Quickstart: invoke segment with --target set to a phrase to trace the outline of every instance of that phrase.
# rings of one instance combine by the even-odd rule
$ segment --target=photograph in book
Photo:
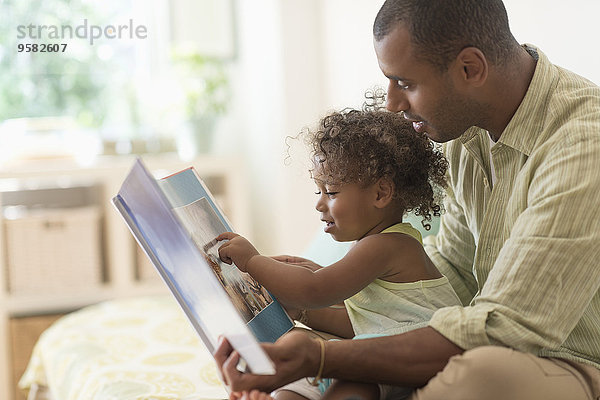
[[[240,271],[233,264],[229,265],[221,261],[218,254],[218,242],[214,239],[223,232],[227,232],[227,228],[222,223],[206,198],[204,197],[189,204],[174,208],[174,211],[190,234],[192,239],[230,297],[234,305],[246,322],[251,320],[273,301],[268,292],[248,274]]]

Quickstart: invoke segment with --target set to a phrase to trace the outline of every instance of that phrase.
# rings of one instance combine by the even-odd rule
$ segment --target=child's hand
[[[242,271],[247,273],[247,263],[254,255],[260,255],[254,247],[248,240],[241,236],[231,232],[227,232],[220,235],[215,239],[218,241],[227,240],[229,241],[225,243],[218,249],[219,256],[224,263],[231,264],[232,262]]]

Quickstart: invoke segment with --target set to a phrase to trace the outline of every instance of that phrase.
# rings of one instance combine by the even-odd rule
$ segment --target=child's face
[[[375,207],[373,207],[373,199],[377,197],[372,185],[365,187],[355,183],[337,185],[333,184],[327,184],[322,181],[315,179],[318,188],[317,193],[319,197],[315,208],[321,213],[320,218],[326,224],[324,229],[326,233],[331,234],[336,241],[351,241],[358,240],[370,234],[376,223]]]

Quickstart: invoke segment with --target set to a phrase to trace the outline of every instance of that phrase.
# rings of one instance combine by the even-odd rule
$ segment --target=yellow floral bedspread
[[[212,357],[203,345],[174,299],[169,296],[160,296],[111,301],[88,307],[63,317],[43,333],[35,347],[29,365],[19,384],[23,388],[28,388],[35,384],[47,386],[54,399],[67,400],[92,399],[97,400],[111,400],[222,399],[227,398],[227,394],[217,375],[217,371]]]

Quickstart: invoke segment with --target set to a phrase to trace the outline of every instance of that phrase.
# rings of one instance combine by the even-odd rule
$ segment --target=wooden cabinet
[[[99,158],[94,165],[82,167],[69,160],[33,161],[9,168],[0,169],[0,203],[2,214],[0,221],[0,363],[0,399],[17,398],[15,384],[24,367],[24,361],[38,335],[59,315],[108,299],[166,293],[166,288],[148,262],[110,201],[117,191],[133,163],[134,157]],[[158,178],[193,165],[214,194],[221,207],[238,230],[247,231],[248,227],[242,169],[235,159],[212,157],[199,158],[191,161],[181,161],[174,155],[152,155],[142,159]]]
[[[16,389],[19,380],[26,368],[34,346],[42,332],[47,328],[55,321],[63,315],[61,314],[53,314],[49,315],[40,315],[28,317],[13,317],[9,319],[10,353],[10,359],[6,361],[10,363],[11,374],[10,387],[15,388],[14,395],[15,400],[25,400],[27,397],[25,392]]]

